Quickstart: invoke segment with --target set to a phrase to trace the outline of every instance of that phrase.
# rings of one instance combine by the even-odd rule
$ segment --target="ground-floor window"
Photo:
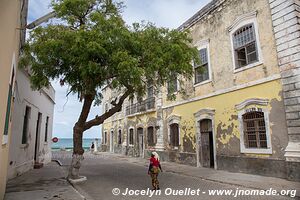
[[[122,134],[121,136],[122,131],[120,129],[118,132],[118,144],[122,144]]]
[[[151,126],[147,128],[147,132],[148,144],[150,146],[154,146],[155,145],[154,136],[154,130],[153,126]]]
[[[104,135],[103,144],[107,144],[107,132],[104,132]]]
[[[267,143],[266,130],[264,114],[262,111],[253,111],[246,113],[242,116],[243,118],[244,133],[245,145],[246,148],[267,148]]]
[[[133,129],[129,129],[129,145],[133,145],[134,143],[134,130]]]
[[[49,116],[46,117],[45,130],[45,134],[44,141],[47,142],[48,140],[48,130],[49,120]]]
[[[272,154],[272,148],[270,131],[269,112],[267,107],[268,103],[268,99],[261,99],[255,98],[251,99],[248,99],[235,106],[239,110],[238,117],[240,125],[240,143],[241,153],[247,153],[268,154]],[[249,107],[252,103],[253,106]]]
[[[174,123],[170,125],[170,145],[173,147],[178,147],[179,145],[179,125],[176,123]]]
[[[26,144],[28,140],[28,131],[29,121],[31,110],[32,109],[28,106],[26,106],[25,113],[23,121],[23,129],[22,140],[22,144]]]

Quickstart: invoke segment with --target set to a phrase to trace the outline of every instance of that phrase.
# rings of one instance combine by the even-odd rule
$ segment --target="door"
[[[38,115],[36,127],[36,131],[35,144],[34,160],[35,162],[39,162],[38,161],[37,158],[38,160],[39,146],[40,134],[40,130],[42,115],[39,111]]]
[[[214,151],[213,142],[212,121],[208,119],[205,119],[200,121],[200,132],[199,153],[199,160],[202,165],[202,167],[209,167],[213,168],[214,166]]]
[[[143,132],[143,128],[138,128],[137,130],[138,140],[139,156],[142,157],[143,157],[144,153],[144,141]]]
[[[114,150],[114,133],[115,132],[111,131],[110,138],[110,152],[112,152],[113,154]]]

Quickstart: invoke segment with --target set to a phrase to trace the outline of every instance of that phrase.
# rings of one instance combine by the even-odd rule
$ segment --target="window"
[[[154,146],[155,145],[154,138],[154,130],[153,126],[150,127],[149,128],[148,126],[147,131],[148,145],[150,146]]]
[[[234,51],[235,55],[236,69],[243,67],[256,62],[258,61],[258,55],[256,43],[255,28],[253,23],[244,26],[233,33],[233,43]]]
[[[22,144],[26,144],[28,140],[28,129],[30,114],[31,112],[31,108],[28,106],[26,106],[24,118],[23,125],[22,143]]]
[[[248,148],[261,148],[266,149],[267,147],[267,141],[266,130],[264,114],[262,111],[252,111],[246,113],[242,115],[243,121],[244,131],[245,147]]]
[[[12,95],[13,86],[14,76],[14,69],[13,69],[11,78],[9,86],[7,101],[6,115],[5,118],[4,135],[6,135],[7,137],[8,133],[10,118],[11,107]]]
[[[45,128],[45,136],[44,141],[47,142],[48,140],[48,128],[49,118],[47,115],[46,119]]]
[[[103,144],[107,144],[107,132],[104,132],[104,135]]]
[[[122,133],[121,135],[122,131],[120,129],[118,132],[118,143],[119,145],[122,144]]]
[[[147,98],[150,98],[154,96],[154,92],[153,81],[148,81],[147,86]]]
[[[172,94],[178,91],[177,76],[176,74],[173,74],[173,78],[169,81],[167,86],[168,94]]]
[[[240,147],[241,153],[267,154],[272,154],[272,148],[270,130],[269,114],[269,110],[267,107],[269,103],[269,99],[255,98],[249,98],[238,104],[234,106],[238,111],[238,116],[240,136]]]
[[[176,123],[174,123],[170,125],[170,145],[173,147],[178,147],[179,145],[179,125]]]
[[[129,129],[129,145],[133,145],[134,143],[134,130],[133,129]]]
[[[197,84],[207,80],[209,80],[209,69],[208,56],[208,52],[207,48],[203,48],[199,50],[199,52],[200,64],[194,66],[195,72],[195,84]]]

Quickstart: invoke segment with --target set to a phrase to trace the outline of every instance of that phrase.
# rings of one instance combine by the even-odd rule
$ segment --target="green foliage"
[[[186,31],[171,30],[164,28],[158,28],[151,24],[143,24],[135,23],[129,28],[124,22],[120,15],[120,10],[124,5],[121,3],[113,3],[109,0],[52,0],[52,6],[61,20],[61,24],[52,24],[34,29],[30,34],[30,38],[24,50],[20,65],[24,67],[30,66],[32,72],[31,81],[34,88],[39,89],[48,85],[51,79],[60,79],[62,84],[68,85],[71,91],[81,97],[91,94],[95,96],[96,104],[100,103],[99,99],[103,96],[99,93],[101,87],[108,84],[115,89],[130,89],[132,93],[142,97],[145,94],[147,83],[150,79],[156,88],[160,87],[173,78],[173,74],[179,74],[186,78],[190,78],[193,70],[191,61],[195,59],[198,63],[197,49],[191,47],[191,42]]]

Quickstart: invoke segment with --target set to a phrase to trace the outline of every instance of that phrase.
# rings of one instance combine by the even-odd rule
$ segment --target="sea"
[[[52,142],[52,147],[51,145],[52,150],[59,150],[63,149],[68,150],[72,150],[73,148],[73,138],[58,138],[58,142],[56,143]],[[91,145],[95,140],[94,138],[83,138],[83,148],[85,149],[89,149]],[[98,146],[100,143],[100,139],[98,139]]]

